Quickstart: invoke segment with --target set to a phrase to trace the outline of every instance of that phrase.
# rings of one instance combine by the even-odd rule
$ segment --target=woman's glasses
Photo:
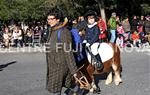
[[[47,18],[47,20],[53,20],[57,18],[55,18]]]

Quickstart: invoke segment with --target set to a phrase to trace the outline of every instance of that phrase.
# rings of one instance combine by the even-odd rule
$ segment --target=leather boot
[[[95,57],[97,61],[97,69],[101,71],[102,69],[103,71],[104,66],[102,62],[101,58],[99,54],[95,55]]]

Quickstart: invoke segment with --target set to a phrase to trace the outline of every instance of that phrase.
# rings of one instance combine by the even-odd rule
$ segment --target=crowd
[[[150,41],[149,34],[150,36],[150,16],[145,16],[145,19],[144,16],[141,16],[138,20],[137,16],[134,16],[132,20],[129,20],[129,19],[127,16],[124,20],[120,21],[118,19],[117,24],[117,28],[116,26],[117,33],[117,37],[116,42],[119,46],[123,47],[127,45],[135,46],[137,47],[141,47],[142,45],[143,44]]]
[[[5,25],[5,24],[3,25],[1,30],[0,33],[0,46],[3,48],[9,48],[10,46],[13,47],[17,47],[30,46],[34,46],[35,43],[44,43],[44,31],[46,30],[46,26],[45,26],[39,22],[38,22],[35,24],[28,25],[22,24],[19,22],[18,23],[10,25]]]
[[[133,18],[125,17],[122,19],[120,19],[120,17],[116,15],[115,11],[107,22],[105,22],[101,17],[97,17],[97,24],[101,32],[99,36],[100,41],[103,42],[109,41],[118,45],[123,48],[123,47],[127,46],[134,47],[140,47],[144,44],[142,43],[150,42],[150,17],[149,15],[145,16],[134,16]],[[0,46],[4,48],[7,48],[11,46],[13,47],[17,47],[30,46],[34,46],[35,43],[45,43],[47,39],[48,32],[46,23],[42,24],[44,23],[37,22],[36,24],[34,23],[30,25],[28,23],[27,25],[19,23],[8,25],[5,24],[1,25],[0,34]],[[80,16],[77,18],[69,19],[67,26],[67,27],[69,30],[76,29],[81,37],[82,39],[82,35],[85,34],[84,28],[85,29],[87,24],[85,20],[84,16]]]

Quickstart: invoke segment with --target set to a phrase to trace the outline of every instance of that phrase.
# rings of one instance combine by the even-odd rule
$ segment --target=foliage
[[[148,0],[0,0],[0,17],[4,20],[12,20],[10,19],[19,20],[40,20],[45,18],[47,13],[53,8],[56,7],[62,9],[67,16],[76,17],[80,15],[84,15],[84,14],[86,11],[91,9],[97,11],[99,14],[99,7],[98,2],[104,7],[107,15],[105,16],[109,17],[111,13],[111,12],[115,11],[121,16],[125,16],[142,15],[146,15],[150,13],[150,5],[148,4]]]

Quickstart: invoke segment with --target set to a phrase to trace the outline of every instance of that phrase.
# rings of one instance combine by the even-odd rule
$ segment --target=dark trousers
[[[26,46],[32,43],[32,37],[30,37],[26,36],[25,39],[25,44]]]
[[[19,42],[19,44],[22,48],[23,46],[23,41],[18,39],[15,39],[14,41],[14,45],[16,48]]]

